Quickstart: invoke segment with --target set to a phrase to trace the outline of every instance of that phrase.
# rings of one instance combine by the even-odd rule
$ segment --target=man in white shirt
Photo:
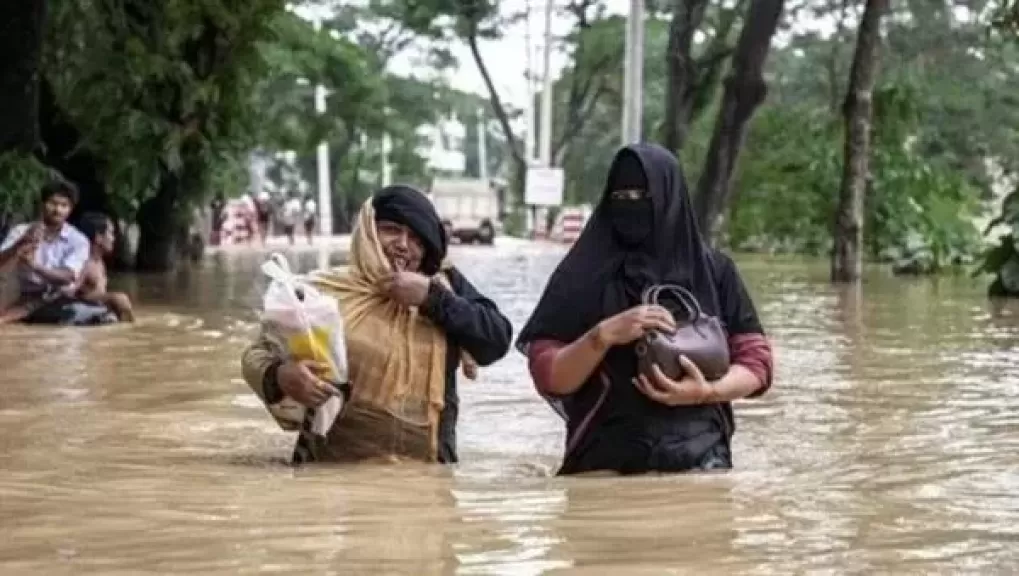
[[[29,316],[51,298],[59,294],[60,289],[76,282],[90,254],[90,241],[66,221],[78,200],[78,189],[70,182],[56,181],[44,186],[41,191],[42,213],[41,221],[18,225],[10,231],[0,247],[0,270],[14,263],[17,267],[19,298],[13,306],[5,310],[0,310],[0,324],[19,321]]]

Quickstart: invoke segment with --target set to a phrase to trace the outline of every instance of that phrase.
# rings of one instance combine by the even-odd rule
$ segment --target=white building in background
[[[424,158],[429,169],[439,172],[461,177],[466,170],[465,144],[466,140],[466,126],[458,120],[454,112],[449,118],[444,118],[432,125],[422,125],[417,130],[418,135],[424,141],[417,151]]]

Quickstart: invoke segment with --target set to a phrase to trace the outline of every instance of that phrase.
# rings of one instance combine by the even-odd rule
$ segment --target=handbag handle
[[[681,286],[673,284],[660,284],[651,286],[645,290],[643,295],[642,300],[645,305],[659,305],[659,296],[664,292],[672,293],[687,312],[690,324],[696,323],[703,315],[703,311],[696,297],[688,290]]]

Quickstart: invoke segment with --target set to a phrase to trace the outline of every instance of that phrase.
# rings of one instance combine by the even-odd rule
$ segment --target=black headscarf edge
[[[445,258],[448,248],[448,235],[433,204],[422,192],[408,185],[391,185],[381,189],[373,195],[372,204],[376,220],[392,221],[406,226],[417,235],[423,244],[425,253],[421,266],[421,271],[428,276],[438,273],[442,262]]]
[[[544,338],[567,342],[575,340],[602,319],[598,293],[616,270],[613,257],[621,251],[613,239],[606,212],[606,199],[609,186],[608,177],[602,198],[580,236],[552,274],[533,313],[519,334],[515,347],[524,354],[529,343]],[[678,160],[667,150],[655,144],[637,144],[622,148],[616,153],[609,174],[622,154],[633,154],[639,159],[646,174],[654,208],[655,259],[661,280],[683,285],[696,294],[706,312],[717,314],[719,305],[709,253],[697,227],[685,181]]]

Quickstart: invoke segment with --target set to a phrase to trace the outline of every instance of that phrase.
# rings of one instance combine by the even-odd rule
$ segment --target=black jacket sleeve
[[[730,335],[750,333],[764,333],[754,302],[741,276],[735,263],[728,255],[716,250],[713,255],[715,267],[717,292],[720,303],[722,319],[726,326],[727,331]]]
[[[500,312],[495,303],[481,295],[467,279],[454,268],[448,272],[452,292],[433,282],[426,301],[421,310],[430,319],[443,329],[452,344],[466,351],[482,366],[487,366],[501,359],[508,351],[512,338],[512,326],[508,319]]]

